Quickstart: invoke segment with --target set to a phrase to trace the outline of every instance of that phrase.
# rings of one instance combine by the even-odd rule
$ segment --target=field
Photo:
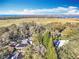
[[[68,23],[66,22],[73,23],[79,23],[78,19],[72,18],[65,18],[67,19],[61,18],[25,18],[21,19],[12,19],[4,20],[0,20],[0,27],[1,27],[5,26],[3,27],[8,26],[12,24],[14,24],[19,25],[20,23],[27,22],[32,22],[33,21],[38,24],[46,24],[50,23],[55,22]]]
[[[0,20],[0,46],[1,46],[0,50],[1,54],[0,52],[0,58],[2,59],[6,58],[11,55],[11,54],[9,54],[12,50],[12,54],[13,54],[16,52],[15,56],[16,54],[17,56],[17,52],[19,55],[21,51],[22,57],[21,55],[22,59],[60,59],[58,58],[65,59],[76,59],[78,57],[79,53],[78,50],[79,52],[79,47],[77,47],[79,44],[79,19],[73,18],[22,18],[20,19],[14,19]],[[69,41],[65,46],[64,44],[61,48],[57,48],[59,47],[55,45],[54,42],[56,40],[69,40]],[[20,45],[22,45],[22,44],[27,45],[22,47]],[[18,44],[19,44],[19,46],[17,46]],[[20,46],[22,48],[19,48]],[[13,55],[12,57],[14,57]],[[18,59],[18,56],[17,57]]]

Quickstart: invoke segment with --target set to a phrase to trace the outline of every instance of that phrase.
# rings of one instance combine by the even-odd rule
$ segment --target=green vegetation
[[[78,41],[79,43],[79,33],[78,35],[79,31],[79,24],[77,23],[60,23],[60,21],[58,22],[51,22],[53,23],[48,22],[46,22],[50,24],[41,24],[35,23],[33,20],[32,22],[28,22],[28,23],[26,22],[18,24],[20,25],[13,24],[9,26],[5,27],[1,27],[0,30],[0,44],[1,48],[4,48],[10,44],[14,42],[16,44],[14,45],[21,44],[21,41],[27,39],[31,38],[32,40],[32,44],[27,44],[27,46],[25,47],[22,48],[24,49],[21,49],[23,55],[23,59],[57,59],[57,55],[55,50],[55,46],[53,45],[53,41],[56,40],[70,40],[68,44],[62,47],[58,50],[58,53],[61,59],[75,59],[79,53],[78,54],[79,48],[79,47],[76,47],[79,45]],[[10,52],[6,50],[9,48],[5,48],[7,49],[0,50],[1,51],[0,56],[1,59],[5,58],[8,54]],[[41,21],[40,19],[39,21]],[[55,21],[57,21],[56,19]],[[17,50],[18,52],[18,49]]]
[[[48,44],[47,53],[47,59],[57,59],[57,56],[55,51],[55,47],[54,47],[52,42],[52,38],[48,39],[50,40]]]
[[[43,45],[47,48],[50,40],[49,33],[50,32],[46,32],[44,35],[43,40]]]
[[[49,36],[49,32],[47,32],[44,34],[43,43],[47,49],[46,55],[47,59],[57,59],[56,52],[55,51],[55,47],[53,45],[53,38]]]

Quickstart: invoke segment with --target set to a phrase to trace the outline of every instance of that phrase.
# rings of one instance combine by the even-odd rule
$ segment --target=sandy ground
[[[4,20],[0,20],[0,27],[1,27],[5,26],[3,27],[8,26],[12,24],[14,24],[19,25],[20,23],[27,22],[32,22],[32,21],[37,23],[38,24],[46,24],[54,22],[59,22],[64,23],[68,22],[72,23],[70,22],[75,23],[79,23],[79,19],[71,18],[65,18],[67,19],[61,18],[24,18],[20,19],[12,19]]]

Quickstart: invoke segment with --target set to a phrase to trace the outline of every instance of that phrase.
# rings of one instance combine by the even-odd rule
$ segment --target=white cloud
[[[32,15],[36,14],[34,15],[39,14],[79,14],[79,9],[78,8],[73,6],[68,6],[70,7],[60,7],[47,9],[34,9],[28,10],[30,9],[18,10],[20,11],[16,10],[12,10],[4,11],[0,11],[0,14],[24,14],[31,15],[32,13]]]

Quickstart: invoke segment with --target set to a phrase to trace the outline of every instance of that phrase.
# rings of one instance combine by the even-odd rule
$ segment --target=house
[[[57,30],[56,29],[53,33],[53,37],[57,37],[61,36],[61,33]]]
[[[28,39],[25,39],[21,41],[21,44],[28,44]]]
[[[21,50],[27,46],[27,44],[17,44],[15,48],[19,50]]]
[[[16,45],[16,49],[22,49],[26,47],[27,45],[32,44],[32,41],[31,36],[30,38],[22,40],[21,43]]]
[[[55,40],[53,43],[55,47],[59,48],[68,43],[70,41],[68,40]]]
[[[32,44],[32,38],[30,37],[27,39],[22,40],[21,44]]]

